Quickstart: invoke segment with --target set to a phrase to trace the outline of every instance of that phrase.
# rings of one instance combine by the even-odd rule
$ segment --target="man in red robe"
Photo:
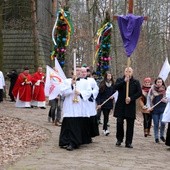
[[[45,78],[45,74],[41,71],[43,71],[42,67],[39,66],[37,72],[33,74],[32,78],[33,86],[33,95],[31,104],[33,108],[33,106],[39,107],[43,109],[45,109],[45,97],[44,88]]]
[[[13,94],[16,99],[16,107],[22,107],[29,108],[31,107],[32,93],[32,77],[29,73],[29,68],[27,67],[25,67],[23,72],[19,74],[19,75],[12,91]]]

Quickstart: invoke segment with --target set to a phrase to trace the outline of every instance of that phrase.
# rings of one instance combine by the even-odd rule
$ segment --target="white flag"
[[[118,95],[118,91],[117,91],[112,95],[114,98],[115,104],[117,101]]]
[[[59,74],[62,79],[65,80],[66,78],[65,74],[62,69],[56,57],[55,60],[55,68],[56,70]]]
[[[166,58],[164,63],[162,67],[158,77],[160,77],[165,81],[167,78],[170,71],[170,65],[168,59],[169,58]]]
[[[166,97],[168,102],[165,108],[162,118],[162,122],[168,123],[169,121],[170,123],[170,86],[168,86],[166,92]]]
[[[59,74],[49,66],[46,66],[46,75],[45,90],[45,95],[49,97],[49,100],[52,100],[56,98],[60,93],[60,88],[63,82],[63,80]]]

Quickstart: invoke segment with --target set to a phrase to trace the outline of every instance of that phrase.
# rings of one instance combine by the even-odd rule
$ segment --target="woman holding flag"
[[[150,77],[146,77],[145,79],[144,77],[142,88],[142,95],[139,100],[139,105],[140,103],[141,110],[143,117],[143,121],[144,135],[145,137],[150,136],[150,130],[152,122],[152,116],[146,105],[147,101],[147,97],[150,89],[151,87],[151,79]]]
[[[112,74],[108,71],[105,73],[104,80],[100,83],[99,88],[99,93],[96,100],[98,105],[97,107],[99,110],[100,108],[103,113],[104,117],[103,130],[104,135],[107,136],[109,135],[108,124],[107,126],[109,119],[109,114],[111,110],[112,108],[113,110],[113,98],[115,97],[111,96],[115,93],[114,84],[114,82]],[[106,103],[105,101],[109,98],[109,99]],[[103,105],[101,104],[104,103]]]
[[[166,88],[165,84],[162,78],[158,77],[159,78],[156,78],[153,85],[152,85],[148,95],[147,104],[148,107],[151,112],[154,125],[154,134],[155,142],[158,143],[159,143],[159,134],[158,136],[159,130],[159,123],[160,125],[160,138],[164,143],[165,141],[164,134],[165,128],[165,124],[166,123],[162,122],[163,113],[165,109],[167,100],[166,100],[165,96]]]

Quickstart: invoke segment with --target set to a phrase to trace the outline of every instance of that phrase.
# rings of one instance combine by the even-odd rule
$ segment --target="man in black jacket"
[[[117,129],[116,135],[117,141],[116,146],[120,146],[123,141],[124,135],[124,118],[126,121],[126,134],[125,147],[129,148],[133,148],[132,144],[134,128],[134,123],[136,116],[136,101],[142,94],[141,86],[139,81],[133,78],[133,69],[130,67],[129,67],[125,69],[124,75],[122,78],[118,78],[116,81],[115,86],[115,90],[119,91],[118,92],[118,98],[115,106],[114,115],[117,119],[117,125],[116,129]],[[129,84],[128,92],[126,86]],[[126,94],[127,92],[128,94],[128,95]]]
[[[11,102],[15,102],[15,99],[13,94],[12,93],[13,88],[18,77],[18,74],[16,70],[12,70],[11,72],[8,72],[6,76],[10,79],[9,95],[11,100]]]

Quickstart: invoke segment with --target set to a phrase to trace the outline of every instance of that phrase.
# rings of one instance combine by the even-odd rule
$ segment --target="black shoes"
[[[10,102],[15,102],[15,100],[10,100]]]
[[[129,148],[133,148],[132,144],[126,144],[125,147]]]
[[[159,139],[155,139],[155,143],[159,143]]]
[[[121,146],[121,141],[117,141],[116,144],[116,146]]]
[[[75,148],[71,145],[67,145],[69,146],[65,149],[69,151],[75,150],[73,149]]]
[[[133,148],[132,144],[126,144],[125,147],[128,148]],[[121,146],[121,144],[122,142],[118,140],[116,143],[116,146]]]
[[[102,124],[101,120],[98,120],[98,125]]]
[[[60,146],[60,148],[65,149],[68,151],[72,151],[77,148],[79,147],[75,147],[73,146],[75,145],[71,144],[66,145],[68,144]]]
[[[68,145],[63,145],[65,146],[60,146],[60,148],[65,149],[67,149]]]
[[[166,141],[164,137],[163,136],[159,138],[164,142]],[[155,143],[159,143],[159,139],[155,139]]]
[[[46,109],[46,107],[39,107],[42,109]]]
[[[161,137],[159,138],[164,142],[165,142],[165,138],[163,136]]]
[[[125,147],[128,148],[133,148],[132,144],[126,144]],[[117,141],[116,144],[116,146],[119,146],[117,147],[121,146],[122,141],[121,143],[121,141]]]

